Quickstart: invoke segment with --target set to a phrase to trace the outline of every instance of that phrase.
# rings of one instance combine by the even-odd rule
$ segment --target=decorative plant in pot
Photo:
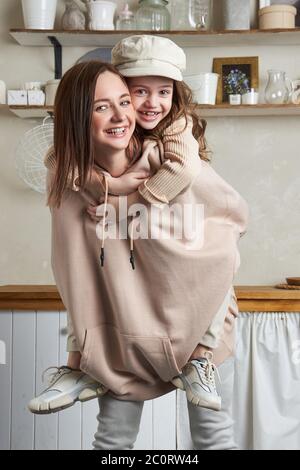
[[[224,77],[224,90],[228,96],[230,104],[241,104],[241,95],[248,92],[250,89],[249,79],[245,73],[238,69],[232,69],[228,75]]]

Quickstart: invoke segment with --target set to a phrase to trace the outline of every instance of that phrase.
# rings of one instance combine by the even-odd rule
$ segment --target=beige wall
[[[280,282],[288,275],[300,276],[300,169],[299,146],[300,126],[299,117],[256,117],[252,118],[208,118],[207,138],[213,153],[213,167],[242,194],[249,203],[251,214],[251,220],[248,232],[240,241],[242,264],[234,284],[271,284]],[[54,283],[50,261],[50,217],[44,196],[31,190],[19,178],[14,167],[14,149],[19,139],[26,131],[40,122],[33,120],[21,120],[9,113],[0,112],[1,165],[0,180],[0,284],[41,284]],[[6,82],[9,88],[17,87],[26,81],[38,80],[45,81],[53,77],[53,53],[51,48],[39,48],[21,47],[8,35],[9,28],[23,27],[20,0],[0,0],[0,78]],[[199,48],[187,48],[188,74],[211,70],[213,57],[260,55],[260,90],[264,90],[266,83],[266,71],[270,68],[278,68],[286,71],[291,79],[300,78],[300,46],[282,47],[261,47]],[[76,47],[63,49],[63,67],[64,71],[89,49]],[[63,1],[59,1],[58,20],[63,9]]]

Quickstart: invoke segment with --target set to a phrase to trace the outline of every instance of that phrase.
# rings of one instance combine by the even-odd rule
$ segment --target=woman
[[[81,369],[108,386],[109,392],[101,398],[100,411],[100,424],[101,434],[96,435],[95,448],[132,448],[133,443],[113,442],[116,435],[123,429],[121,437],[133,436],[138,429],[141,409],[144,400],[160,396],[175,389],[170,380],[178,374],[189,358],[207,325],[199,325],[198,331],[191,331],[191,336],[186,336],[187,320],[175,316],[178,299],[181,313],[190,299],[178,297],[170,278],[186,294],[184,282],[180,285],[174,271],[170,272],[170,266],[158,265],[157,260],[161,253],[157,251],[155,240],[136,240],[135,245],[138,268],[134,271],[128,270],[128,239],[118,239],[106,244],[107,262],[102,270],[99,262],[100,242],[95,235],[95,225],[86,212],[87,202],[98,202],[97,186],[89,183],[88,178],[93,165],[97,165],[113,176],[117,176],[134,162],[130,158],[132,146],[138,150],[139,146],[135,138],[130,140],[134,130],[134,112],[131,106],[128,90],[122,78],[111,66],[90,63],[76,65],[69,72],[58,92],[55,128],[55,148],[58,164],[54,177],[49,172],[47,178],[49,201],[52,218],[52,266],[56,282],[63,301],[71,317],[82,356]],[[228,338],[233,331],[231,327],[236,310],[234,291],[232,297],[232,307],[225,319],[225,324],[230,327],[219,350],[219,363],[232,352],[228,348]],[[192,435],[196,448],[201,448],[199,410],[192,404],[189,408]],[[78,180],[81,191],[76,192],[66,189],[70,169],[79,171]],[[112,112],[108,121],[104,123],[97,115],[97,104],[106,101]],[[219,281],[231,274],[235,259],[235,252],[227,261],[229,270],[220,274]],[[210,309],[216,310],[225,294],[217,291]],[[148,206],[136,190],[129,202],[138,202]],[[116,410],[115,421],[116,428],[110,429],[107,424]],[[230,224],[226,224],[223,234],[231,239]],[[186,273],[177,265],[179,275],[185,280]],[[226,448],[234,447],[231,440],[227,438]],[[186,263],[195,263],[188,252]],[[191,291],[194,296],[201,298],[196,291]],[[136,417],[132,422],[127,417]]]

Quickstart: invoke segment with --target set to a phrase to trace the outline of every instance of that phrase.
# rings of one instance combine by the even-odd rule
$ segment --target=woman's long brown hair
[[[205,119],[199,117],[196,110],[197,106],[193,101],[192,91],[185,82],[175,81],[174,79],[173,103],[169,113],[159,124],[154,130],[148,131],[144,130],[139,126],[137,126],[140,138],[140,139],[149,138],[155,140],[161,140],[166,129],[177,120],[182,117],[185,117],[187,127],[187,120],[189,115],[192,118],[193,124],[192,132],[194,137],[199,143],[199,155],[201,159],[210,162],[212,158],[208,155],[212,152],[207,147],[207,143],[205,137],[205,133],[207,122]]]
[[[59,85],[56,95],[54,107],[54,150],[56,162],[56,168],[52,180],[47,202],[47,206],[60,206],[62,197],[71,174],[72,181],[78,170],[78,185],[83,189],[90,180],[94,163],[94,149],[92,135],[92,119],[95,90],[98,76],[107,71],[119,76],[122,81],[126,84],[124,79],[113,65],[96,61],[90,61],[77,64],[70,68],[64,75]],[[126,151],[128,159],[131,160],[140,153],[141,144],[135,132]]]

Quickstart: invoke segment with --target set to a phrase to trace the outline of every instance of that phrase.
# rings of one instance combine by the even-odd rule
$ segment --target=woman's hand
[[[118,219],[120,222],[119,205],[121,196],[108,195],[107,204],[111,205],[110,209],[107,213],[106,218],[106,223],[109,225],[115,224]],[[86,210],[91,219],[98,224],[103,218],[104,210],[104,203],[105,197],[103,194],[100,198],[100,206],[90,202]],[[135,191],[127,196],[123,196],[123,198],[126,197],[127,211],[124,215],[127,219],[127,214],[130,207],[134,204],[139,204],[145,207],[145,211],[149,207],[149,203],[142,197],[138,191]],[[121,220],[125,217],[121,214]]]
[[[108,211],[106,207],[107,212],[106,219],[106,224],[110,225],[115,223],[118,219],[119,201],[119,196],[108,195],[107,200],[107,205],[111,205]],[[104,213],[104,204],[105,196],[101,195],[99,199],[100,205],[89,204],[86,210],[90,217],[94,222],[99,223],[103,219]]]

